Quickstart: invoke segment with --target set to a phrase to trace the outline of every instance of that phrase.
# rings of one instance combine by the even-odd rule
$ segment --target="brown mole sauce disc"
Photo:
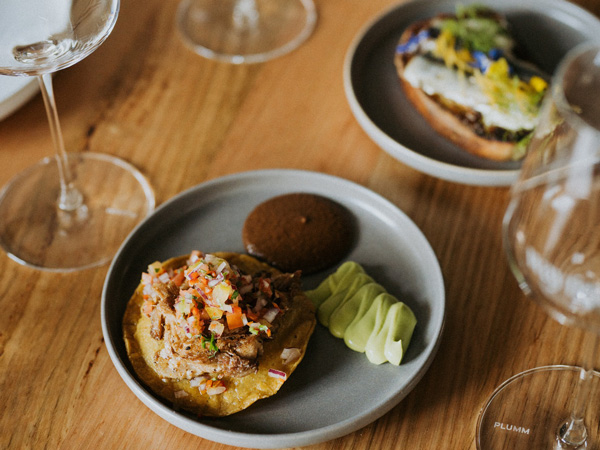
[[[242,231],[242,237],[247,253],[264,260],[283,271],[290,272],[301,269],[304,274],[313,273],[333,265],[346,255],[353,244],[355,228],[353,216],[345,207],[330,199],[318,195],[305,193],[292,193],[275,197],[258,205],[246,218]]]

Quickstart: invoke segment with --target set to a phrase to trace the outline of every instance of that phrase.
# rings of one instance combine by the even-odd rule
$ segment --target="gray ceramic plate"
[[[39,85],[36,77],[20,77],[0,75],[0,121],[12,114],[32,98],[39,90]]]
[[[571,3],[561,0],[431,0],[425,1],[417,0],[391,7],[366,25],[349,48],[344,65],[344,88],[352,111],[360,125],[376,144],[398,160],[422,172],[450,181],[474,185],[501,186],[509,185],[516,179],[520,165],[515,162],[501,163],[488,160],[469,154],[437,134],[417,112],[405,97],[398,80],[393,62],[395,48],[402,31],[414,21],[425,19],[441,12],[454,12],[457,3],[464,4],[474,3],[487,4],[506,15],[519,42],[523,44],[525,51],[538,66],[551,75],[558,63],[568,50],[585,40],[597,39],[600,32],[600,21],[590,13]]]
[[[178,427],[204,438],[231,445],[259,448],[288,447],[308,445],[339,437],[363,427],[386,413],[406,396],[426,372],[438,347],[445,313],[445,297],[443,280],[437,259],[425,237],[407,216],[386,200],[369,190],[346,180],[318,173],[288,170],[267,170],[236,174],[204,183],[177,196],[159,208],[133,231],[116,255],[107,275],[101,305],[103,334],[110,356],[121,377],[139,399],[161,417]],[[374,278],[411,307],[417,316],[418,324],[403,363],[398,367],[387,364],[376,366],[369,363],[364,354],[353,352],[319,324],[310,340],[306,357],[277,395],[257,402],[246,410],[225,418],[201,420],[176,411],[151,393],[136,377],[128,360],[122,336],[121,323],[126,304],[148,264],[197,249],[208,252],[221,250],[243,252],[241,231],[245,218],[257,204],[276,195],[301,191],[324,195],[346,206],[356,218],[359,231],[357,241],[348,258],[361,263]],[[312,288],[335,268],[305,278],[305,288]]]

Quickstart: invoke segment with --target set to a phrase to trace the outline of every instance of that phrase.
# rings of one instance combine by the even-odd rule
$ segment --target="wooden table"
[[[118,155],[141,169],[155,188],[158,205],[190,186],[227,174],[260,168],[292,168],[313,170],[343,177],[370,188],[396,204],[421,228],[439,258],[447,290],[447,319],[441,347],[428,372],[412,392],[390,412],[367,427],[342,438],[310,447],[319,450],[342,448],[474,449],[475,425],[480,408],[495,386],[516,372],[540,365],[581,363],[579,349],[591,346],[591,336],[559,326],[523,295],[509,271],[502,250],[500,226],[507,199],[507,189],[459,185],[424,175],[391,158],[369,139],[351,114],[342,87],[343,56],[362,25],[392,3],[388,0],[317,0],[319,19],[316,30],[307,43],[287,56],[260,65],[236,66],[203,59],[185,48],[173,28],[177,0],[123,0],[120,17],[112,35],[100,49],[81,63],[55,76],[55,91],[68,150],[93,151]],[[107,267],[69,274],[42,273],[19,265],[1,253],[0,257],[0,448],[232,448],[193,436],[165,422],[142,404],[125,385],[112,364],[103,341],[100,320],[100,298]],[[41,97],[37,97],[0,124],[0,185],[4,185],[12,176],[51,152],[49,132]],[[578,0],[579,4],[600,15],[600,1]]]

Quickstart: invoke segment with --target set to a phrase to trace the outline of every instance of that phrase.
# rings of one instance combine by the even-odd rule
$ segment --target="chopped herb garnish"
[[[208,340],[203,336],[202,335],[201,345],[208,350],[216,353],[218,351],[218,347],[216,346],[215,339],[215,334],[211,332],[211,336],[210,340]]]

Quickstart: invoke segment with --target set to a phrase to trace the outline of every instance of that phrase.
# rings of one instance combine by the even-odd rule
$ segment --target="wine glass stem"
[[[594,375],[594,369],[581,368],[580,376],[578,380],[571,410],[571,416],[559,427],[558,434],[559,441],[564,448],[576,448],[584,444],[587,439],[587,430],[584,421],[588,399],[589,399],[592,387],[592,382]],[[593,351],[589,356],[590,361],[585,367],[593,367],[591,361],[597,353],[600,340],[600,338],[596,337]]]
[[[54,146],[60,181],[60,192],[57,205],[60,210],[67,211],[74,211],[83,205],[83,196],[80,191],[76,188],[73,180],[73,176],[68,163],[68,156],[65,148],[61,129],[54,97],[51,74],[38,75],[38,79],[43,97],[53,142]]]
[[[233,22],[237,28],[246,29],[253,29],[257,27],[257,25],[259,14],[257,9],[256,0],[238,0],[234,8],[233,15]]]

